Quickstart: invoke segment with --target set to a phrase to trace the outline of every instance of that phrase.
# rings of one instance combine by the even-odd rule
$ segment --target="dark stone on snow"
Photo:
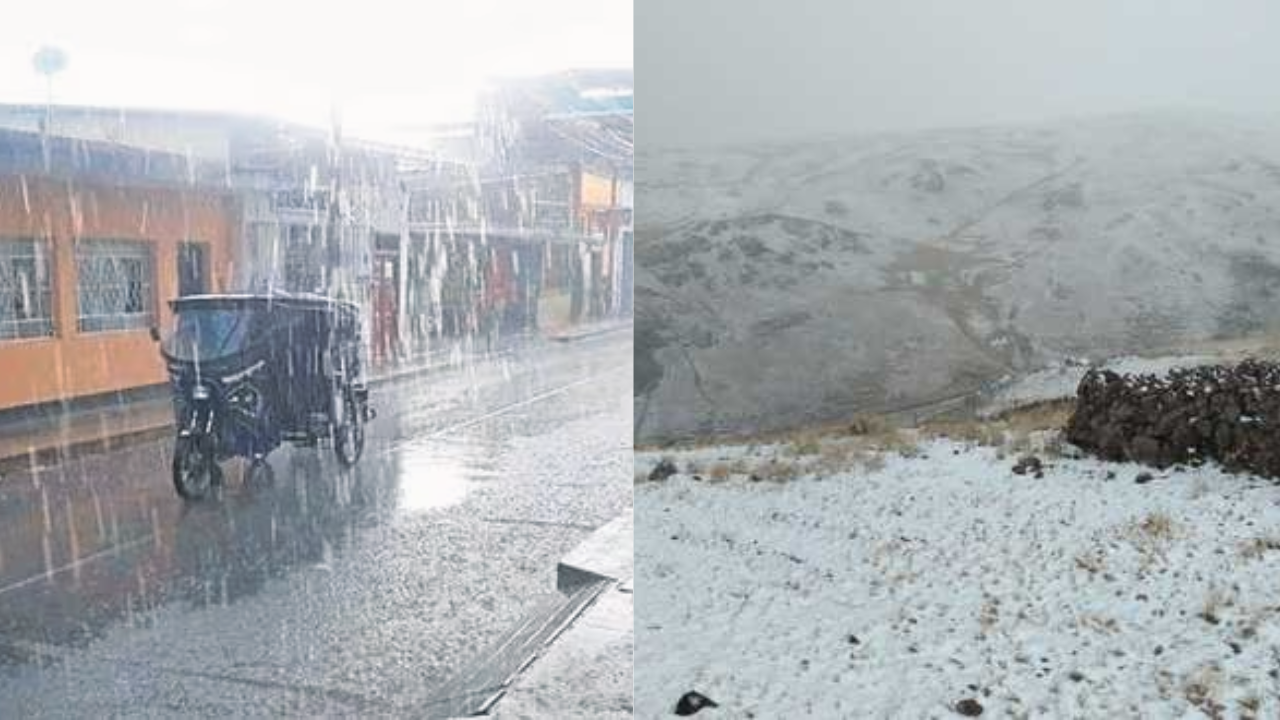
[[[982,715],[984,708],[976,699],[967,698],[956,702],[955,711],[962,716],[975,717]]]
[[[690,716],[695,714],[705,708],[712,707],[718,707],[718,704],[701,694],[695,691],[691,691],[684,694],[678,701],[675,708],[675,714],[679,716]]]
[[[678,473],[678,469],[671,460],[664,459],[657,464],[649,474],[649,480],[661,482]]]
[[[1014,473],[1019,475],[1041,473],[1043,465],[1040,459],[1034,456],[1025,456],[1018,460],[1012,469]]]
[[[1155,477],[1149,472],[1140,472],[1135,478],[1135,484],[1145,484],[1151,482]]]

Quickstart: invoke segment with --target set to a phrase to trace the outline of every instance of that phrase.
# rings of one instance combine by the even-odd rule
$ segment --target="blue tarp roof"
[[[573,71],[529,78],[509,80],[504,84],[508,92],[513,91],[535,102],[543,110],[543,117],[550,118],[583,117],[610,115],[632,115],[634,106],[633,93],[633,75],[629,70]]]

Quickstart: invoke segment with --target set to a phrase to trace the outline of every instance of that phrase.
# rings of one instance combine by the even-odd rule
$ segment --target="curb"
[[[623,583],[627,585],[626,592],[630,592],[631,574],[628,568],[632,563],[632,530],[635,524],[634,510],[629,507],[625,512],[596,529],[556,565],[556,589],[570,600],[558,616],[556,627],[543,640],[538,649],[500,683],[471,716],[488,716],[506,700],[507,693],[522,675],[539,661],[583,615],[587,615],[605,593]]]
[[[633,328],[634,323],[630,322],[625,322],[607,327],[585,331],[577,333],[567,333],[555,335],[547,335],[548,339],[557,342],[566,343],[598,336]]]
[[[596,530],[557,564],[557,588],[561,593],[571,594],[584,585],[602,582],[617,582],[629,579],[629,569],[633,556],[634,511],[630,508],[625,512]]]
[[[0,474],[22,469],[28,469],[35,465],[50,465],[62,463],[89,455],[103,453],[167,437],[174,433],[172,422],[161,425],[139,428],[115,435],[94,438],[74,442],[70,444],[33,449],[21,454],[0,458]]]
[[[573,610],[562,615],[560,624],[544,641],[537,653],[530,657],[489,696],[474,715],[490,716],[491,712],[500,708],[508,693],[516,684],[521,676],[543,658],[580,619],[589,614],[600,599],[613,588],[632,593],[634,509],[629,507],[625,512],[594,531],[557,564],[557,590],[576,601]]]
[[[471,714],[472,717],[486,716],[505,699],[507,693],[522,674],[537,662],[577,620],[585,614],[607,590],[609,586],[607,580],[580,585],[574,592],[567,595],[567,600],[551,620],[549,633],[545,633],[538,644],[516,665],[511,668]]]

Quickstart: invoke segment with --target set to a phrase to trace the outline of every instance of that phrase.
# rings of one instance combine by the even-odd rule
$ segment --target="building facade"
[[[63,139],[46,141],[37,135],[0,131],[0,376],[11,379],[0,385],[0,410],[120,392],[166,382],[165,370],[149,331],[169,322],[168,300],[177,296],[225,289],[230,273],[237,212],[232,195],[200,181],[182,158]]]
[[[626,228],[631,224],[634,157],[633,144],[633,73],[629,70],[585,70],[498,82],[481,102],[474,140],[480,165],[489,176],[511,178],[555,176],[567,191],[556,198],[555,215],[565,223],[556,230],[559,241],[548,248],[548,255],[562,255],[546,264],[547,282],[540,302],[539,325],[563,326],[624,315],[629,312],[630,277],[633,273]]]
[[[167,299],[191,291],[307,291],[355,300],[364,310],[371,366],[433,351],[444,341],[542,328],[553,332],[575,323],[630,314],[631,240],[630,72],[559,75],[505,83],[481,106],[480,121],[467,127],[447,150],[383,145],[342,137],[340,128],[320,129],[231,114],[76,107],[55,107],[48,143],[39,143],[48,107],[0,105],[0,304],[0,372],[38,362],[57,373],[23,373],[31,387],[0,390],[0,408],[123,390],[164,380],[148,328],[168,324]]]

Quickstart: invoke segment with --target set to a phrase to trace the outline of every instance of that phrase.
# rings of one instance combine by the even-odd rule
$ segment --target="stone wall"
[[[1122,376],[1111,371],[1092,370],[1082,379],[1077,391],[1077,406],[1067,428],[1067,440],[1105,460],[1138,462],[1162,468],[1181,463],[1196,464],[1213,459],[1229,470],[1280,478],[1280,364],[1247,361],[1233,366],[1205,366],[1175,370],[1163,377],[1147,375]]]

